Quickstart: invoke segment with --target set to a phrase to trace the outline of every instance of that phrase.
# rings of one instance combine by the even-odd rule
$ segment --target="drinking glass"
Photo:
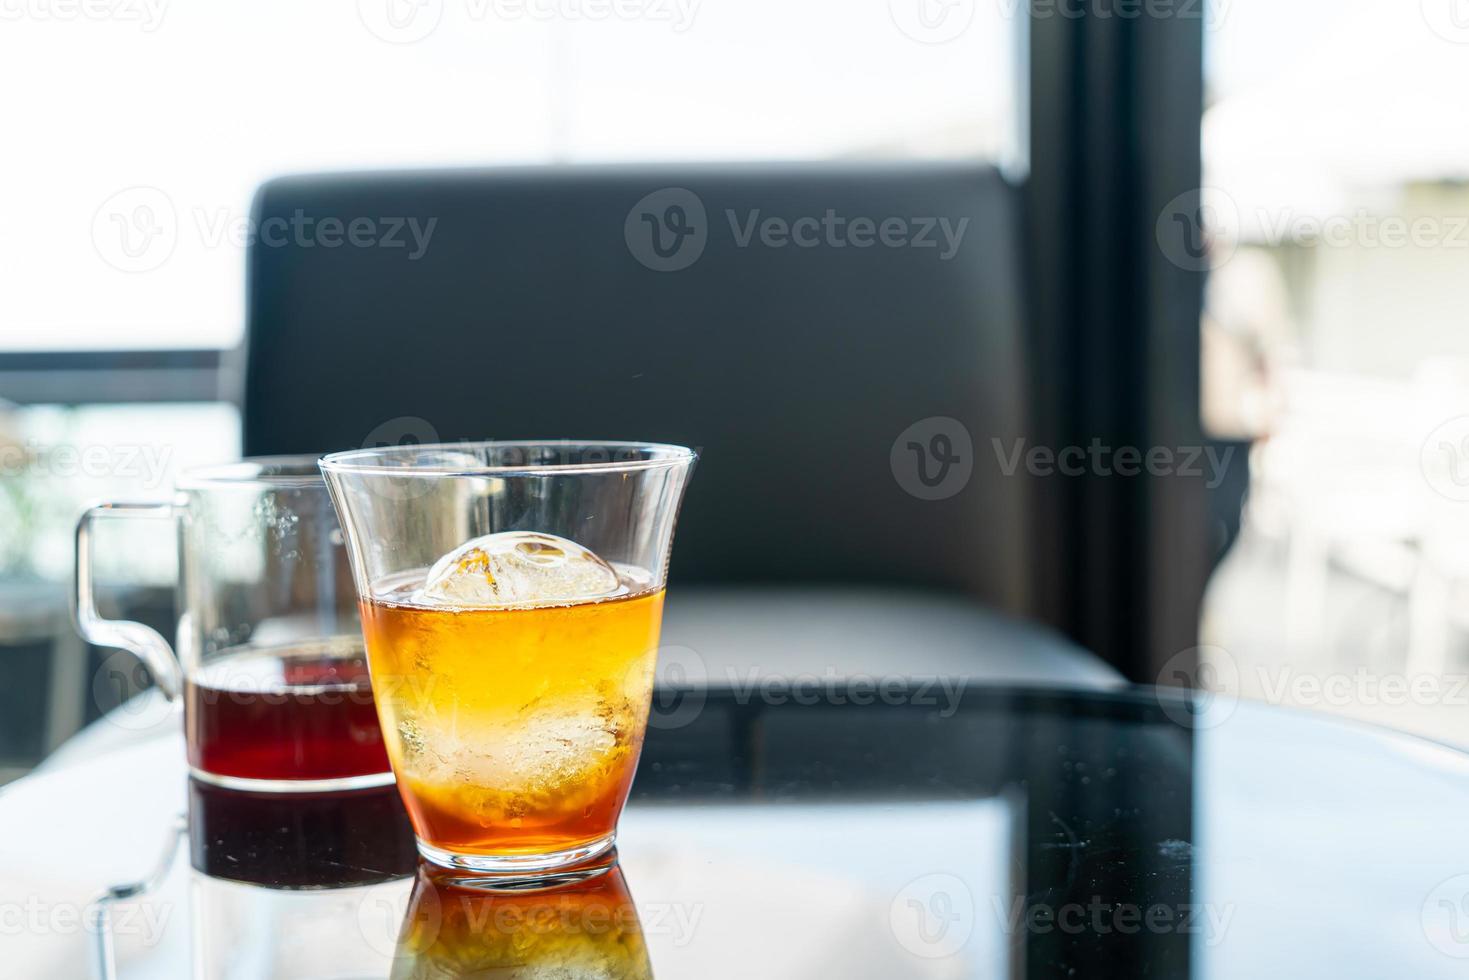
[[[489,442],[368,449],[328,455],[320,463],[345,529],[384,741],[423,856],[439,866],[475,872],[530,876],[575,864],[609,851],[634,774],[648,718],[670,547],[676,515],[696,454],[683,447],[643,443]]]
[[[194,777],[216,785],[261,791],[321,791],[389,784],[392,780],[369,685],[356,602],[342,533],[314,456],[258,458],[184,473],[169,503],[111,503],[92,507],[81,517],[76,530],[75,615],[78,632],[92,644],[128,650],[141,660],[166,698],[183,700],[188,762]],[[97,522],[141,518],[165,520],[176,524],[180,572],[177,656],[166,639],[144,623],[103,619],[96,608],[93,580],[93,532]]]

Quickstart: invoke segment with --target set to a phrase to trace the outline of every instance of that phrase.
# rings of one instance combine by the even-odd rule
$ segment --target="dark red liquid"
[[[213,775],[270,780],[330,779],[385,773],[389,768],[361,647],[335,643],[246,651],[212,659],[186,682],[185,713],[189,760],[194,768]]]

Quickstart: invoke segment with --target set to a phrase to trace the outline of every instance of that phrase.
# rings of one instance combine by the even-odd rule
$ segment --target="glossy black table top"
[[[1469,973],[1469,756],[1419,740],[1319,716],[1248,704],[1197,706],[1174,692],[967,689],[920,698],[915,688],[863,705],[749,692],[694,694],[658,705],[620,836],[617,868],[557,887],[505,893],[462,888],[419,869],[407,824],[393,790],[258,798],[188,782],[175,736],[34,776],[0,792],[0,958],[18,977],[86,977],[98,958],[114,960],[118,977],[389,977],[511,976],[806,977],[1459,977]],[[133,884],[110,903],[104,924],[91,901],[105,888]]]

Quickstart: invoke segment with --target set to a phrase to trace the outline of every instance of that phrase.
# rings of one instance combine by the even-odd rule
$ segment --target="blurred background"
[[[418,418],[442,436],[681,438],[710,448],[700,481],[741,479],[717,465],[720,431],[540,431],[534,417],[476,423],[400,392],[319,439],[307,423],[319,407],[364,395],[330,362],[311,362],[322,382],[285,408],[314,444],[289,446],[278,418],[247,438],[262,330],[290,350],[273,305],[318,274],[369,279],[294,246],[252,265],[252,231],[274,204],[261,185],[283,175],[403,172],[435,187],[435,171],[519,167],[511,198],[535,198],[537,173],[613,173],[617,188],[695,186],[718,224],[721,193],[781,215],[822,214],[822,197],[783,192],[838,181],[860,203],[869,174],[880,199],[943,208],[920,194],[958,175],[952,214],[969,214],[969,177],[1004,188],[1005,201],[978,209],[947,277],[972,281],[963,304],[921,299],[884,323],[921,358],[935,316],[943,335],[1013,330],[1015,364],[975,360],[970,388],[979,405],[1018,367],[1016,405],[974,413],[919,398],[921,386],[831,392],[828,423],[871,428],[874,480],[922,505],[886,453],[915,424],[918,443],[936,451],[932,418],[960,418],[977,484],[1008,480],[1004,493],[967,497],[965,547],[983,556],[984,572],[894,583],[956,592],[1036,632],[1004,656],[1026,661],[1029,643],[1061,645],[1116,681],[1184,683],[1360,716],[1469,745],[1469,694],[1458,688],[1469,658],[1469,571],[1458,545],[1469,516],[1469,342],[1455,298],[1469,255],[1469,20],[1454,1],[1199,0],[1142,5],[1001,0],[648,0],[624,4],[391,0],[312,4],[112,0],[86,8],[24,0],[0,12],[0,69],[11,150],[0,158],[0,530],[0,648],[10,679],[0,692],[0,780],[22,773],[122,697],[68,623],[72,524],[87,499],[168,499],[180,470],[257,451],[331,450],[412,434]],[[99,544],[105,611],[174,631],[175,544],[165,528],[127,526]],[[797,287],[713,252],[698,272],[757,299],[741,312],[754,320]],[[820,377],[823,347],[847,350],[851,336],[813,300],[793,329],[814,341],[797,377]],[[381,335],[298,300],[337,348],[392,351]],[[746,566],[699,560],[701,532],[688,545],[687,579],[759,584]],[[609,290],[606,322],[571,326],[566,360],[578,360],[576,331],[623,331],[633,317]],[[621,251],[608,276],[642,284],[674,278]],[[1024,453],[1105,446],[1073,474]],[[1163,452],[1158,467],[1124,476],[1118,448]],[[671,383],[660,395],[670,419],[698,396]],[[900,536],[905,522],[876,498],[870,521]],[[1384,684],[1428,678],[1422,693],[1388,696]],[[273,184],[292,208],[317,185]],[[796,478],[817,503],[842,487]],[[876,399],[887,414],[881,424],[847,405]],[[410,346],[420,325],[401,313],[399,343]],[[753,369],[739,380],[758,395],[772,384]],[[629,190],[610,207],[621,217],[640,197]],[[845,289],[839,268],[810,288]],[[813,565],[807,585],[845,577]],[[837,528],[855,547],[870,528]],[[741,198],[743,174],[768,182]],[[1001,642],[975,642],[977,663]]]

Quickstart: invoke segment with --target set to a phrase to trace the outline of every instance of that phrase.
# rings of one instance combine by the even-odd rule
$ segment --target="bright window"
[[[229,347],[239,342],[242,328],[242,230],[253,188],[270,176],[291,172],[400,167],[636,161],[954,157],[999,160],[1013,151],[1017,129],[1017,3],[926,0],[349,0],[343,2],[116,0],[72,7],[49,0],[6,0],[0,7],[0,74],[9,151],[0,156],[0,265],[8,273],[0,298],[0,350]]]

